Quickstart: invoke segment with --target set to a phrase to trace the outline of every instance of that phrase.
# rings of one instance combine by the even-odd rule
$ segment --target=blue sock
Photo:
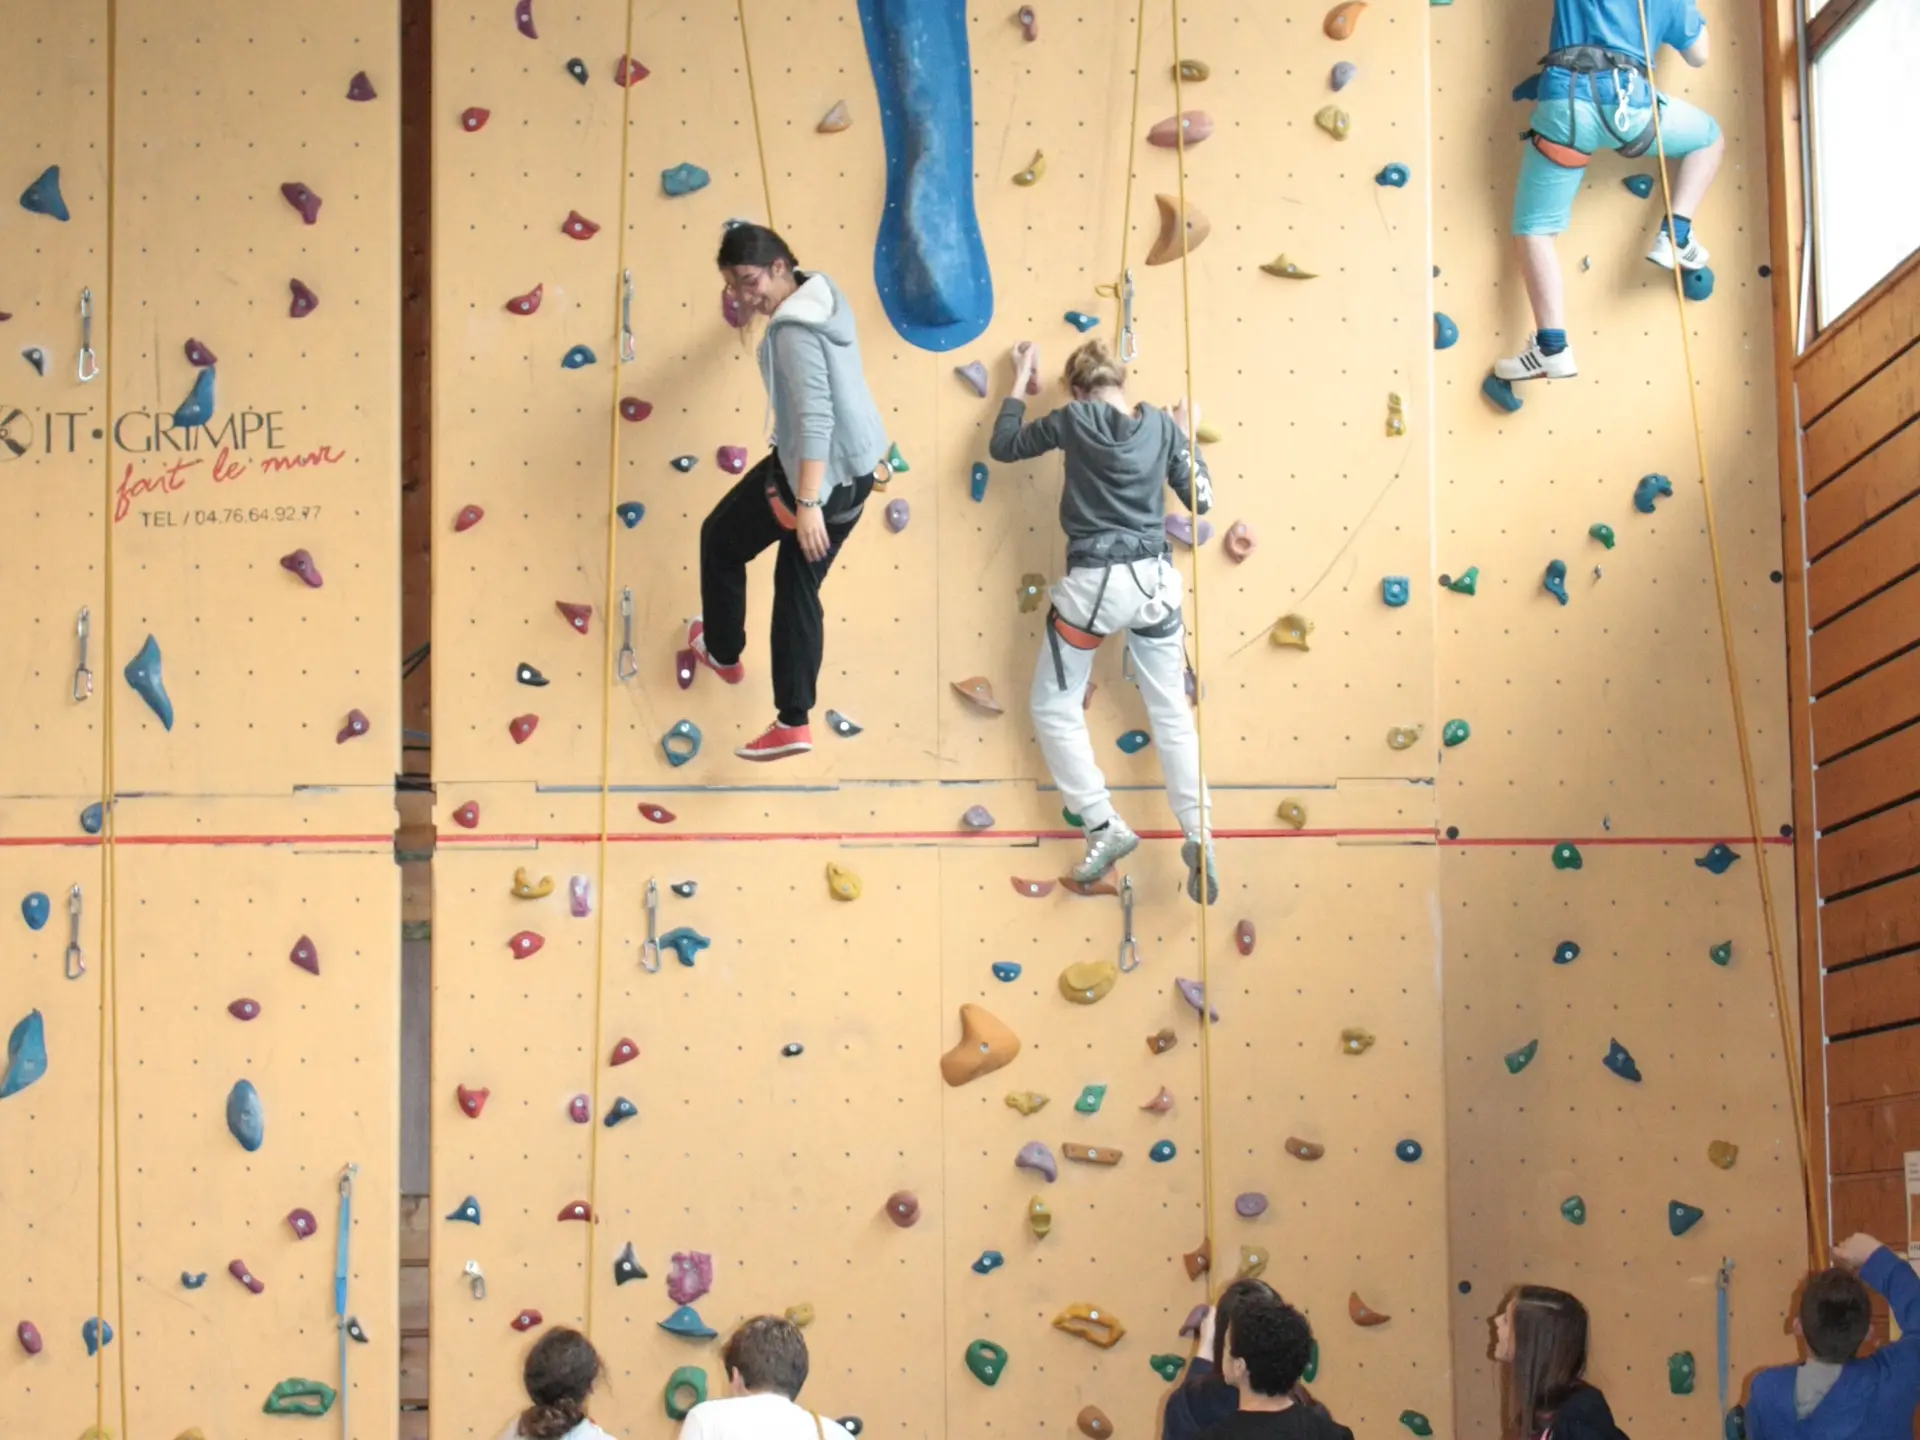
[[[1663,231],[1668,231],[1677,247],[1683,249],[1690,243],[1691,229],[1691,218],[1675,214],[1672,218],[1671,227],[1664,218],[1661,227]]]
[[[1541,329],[1536,332],[1535,339],[1539,349],[1544,356],[1558,355],[1568,348],[1567,336],[1565,329]]]

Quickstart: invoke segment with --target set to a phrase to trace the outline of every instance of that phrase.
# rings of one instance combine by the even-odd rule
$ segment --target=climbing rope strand
[[[1115,304],[1116,354],[1125,349],[1126,300],[1125,289],[1130,249],[1131,206],[1135,175],[1134,147],[1137,143],[1145,28],[1146,0],[1138,0],[1136,19],[1136,50],[1133,69],[1133,80],[1122,210],[1119,266],[1112,283],[1095,286],[1096,294],[1113,299]]]
[[[748,26],[745,11],[745,0],[735,0],[736,15],[741,35],[744,65],[754,129],[755,140],[768,228],[776,228],[759,103],[754,75]]]
[[[1789,1087],[1814,1268],[1824,1268],[1828,1248],[1823,1209],[1811,1162],[1798,1041],[1794,1034],[1777,912],[1759,805],[1756,776],[1747,729],[1741,674],[1737,658],[1715,515],[1697,381],[1688,328],[1683,276],[1676,256],[1672,277],[1710,558],[1745,799],[1767,937],[1776,1012]],[[1653,83],[1653,49],[1645,0],[1637,0],[1650,95],[1654,145],[1669,239],[1673,244],[1674,212],[1657,93]]]
[[[614,637],[617,614],[617,514],[621,464],[619,403],[625,349],[623,332],[612,367],[608,419],[609,453],[605,518],[606,529],[602,691],[595,893],[590,899],[595,917],[595,973],[592,1034],[589,1052],[591,1067],[587,1204],[591,1213],[585,1226],[586,1276],[584,1330],[590,1340],[593,1332],[596,1260],[600,1124],[599,1111],[608,899],[607,875],[611,761],[611,714],[615,672]],[[624,303],[627,249],[632,85],[624,85],[622,98],[618,212],[619,264],[615,271],[612,312],[619,327],[631,320]],[[633,54],[633,0],[626,0],[624,56]]]

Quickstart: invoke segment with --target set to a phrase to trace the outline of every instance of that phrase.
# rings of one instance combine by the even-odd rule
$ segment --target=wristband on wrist
[[[824,500],[817,498],[797,497],[797,504],[799,508],[817,510],[823,508]]]

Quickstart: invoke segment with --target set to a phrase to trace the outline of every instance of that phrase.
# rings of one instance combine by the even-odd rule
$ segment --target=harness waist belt
[[[1581,74],[1589,74],[1619,69],[1643,74],[1647,66],[1640,58],[1622,51],[1600,46],[1582,45],[1566,47],[1550,52],[1539,61],[1544,68],[1558,68]]]

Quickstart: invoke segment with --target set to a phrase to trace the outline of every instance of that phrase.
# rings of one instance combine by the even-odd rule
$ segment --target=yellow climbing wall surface
[[[682,1364],[724,1389],[716,1345],[663,1332],[674,1253],[714,1256],[706,1324],[811,1304],[809,1404],[882,1435],[1067,1433],[1083,1404],[1144,1435],[1165,1388],[1150,1366],[1205,1290],[1181,1264],[1210,1227],[1222,1279],[1250,1246],[1321,1337],[1316,1391],[1360,1434],[1393,1434],[1404,1410],[1466,1435],[1491,1427],[1485,1319],[1508,1280],[1543,1279],[1590,1293],[1598,1366],[1629,1429],[1713,1428],[1713,1271],[1736,1257],[1735,1364],[1754,1362],[1799,1255],[1799,1194],[1750,855],[1717,879],[1690,862],[1745,829],[1670,295],[1638,257],[1651,212],[1599,161],[1568,252],[1585,375],[1501,416],[1477,394],[1486,365],[1525,328],[1504,237],[1521,116],[1503,98],[1544,44],[1544,11],[1377,3],[1337,42],[1317,11],[1227,6],[1188,16],[1179,50],[1212,66],[1182,100],[1216,127],[1187,157],[1188,194],[1213,224],[1189,271],[1142,264],[1178,162],[1143,136],[1176,109],[1167,8],[1148,4],[1137,113],[1135,6],[1041,7],[1031,44],[1006,8],[970,11],[977,204],[996,289],[988,334],[950,355],[912,349],[886,324],[871,279],[885,155],[855,6],[631,6],[584,14],[535,2],[536,39],[501,5],[436,8],[435,1211],[477,1201],[483,1223],[434,1222],[432,1425],[437,1438],[495,1435],[515,1406],[521,1311],[591,1329],[612,1372],[594,1414],[618,1434],[666,1434],[661,1389]],[[1077,855],[1024,714],[1041,616],[1017,608],[1023,575],[1057,572],[1056,466],[996,467],[982,504],[967,494],[994,412],[951,372],[1037,337],[1050,378],[1078,338],[1061,313],[1093,311],[1112,340],[1123,231],[1138,290],[1138,394],[1167,403],[1183,388],[1183,299],[1192,316],[1194,393],[1215,425],[1216,526],[1246,520],[1261,543],[1244,565],[1204,546],[1191,611],[1224,888],[1203,936],[1218,1025],[1204,1086],[1198,1020],[1172,984],[1204,968],[1150,747],[1128,758],[1112,742],[1143,720],[1112,645],[1099,658],[1089,724],[1128,817],[1156,832],[1130,867],[1141,965],[1091,1008],[1061,998],[1058,971],[1117,953],[1119,903],[1016,891]],[[766,721],[767,564],[755,567],[745,686],[673,683],[722,444],[762,453],[763,402],[749,344],[722,322],[712,255],[726,217],[769,218],[850,295],[874,392],[911,469],[892,485],[913,521],[891,535],[874,505],[827,583],[828,647],[812,755],[759,771],[730,754]],[[1754,34],[1725,7],[1715,68],[1695,82],[1733,136],[1727,172],[1701,220],[1723,275],[1694,324],[1765,816],[1786,814],[1767,356]],[[1023,1038],[1010,1067],[956,1090],[938,1076],[962,1003],[982,1004]],[[661,933],[688,926],[711,947],[649,973],[642,962],[651,884]],[[1074,1301],[1112,1311],[1129,1333],[1102,1351],[1049,1326]],[[675,769],[659,741],[682,718],[705,732],[700,756]],[[1629,505],[1638,476],[1661,470],[1677,492],[1650,518]],[[1693,1398],[1667,1395],[1665,1357],[1692,1348],[1701,1379]],[[1011,1352],[992,1389],[962,1363],[976,1338]],[[708,189],[669,199],[659,174],[685,161],[712,173]],[[634,679],[615,680],[622,590],[632,591]],[[1287,613],[1313,621],[1309,651],[1273,647],[1266,631]],[[1030,1139],[1062,1157],[1054,1184],[1011,1165]],[[635,361],[619,366],[622,268],[632,271]],[[970,709],[949,683],[987,676],[1007,713]],[[1633,1088],[1599,1064],[1617,1034],[1646,1076]],[[1066,1161],[1066,1142],[1122,1149],[1114,1169]],[[1567,610],[1539,589],[1549,559],[1569,564]],[[1668,1199],[1708,1212],[1686,1237],[1667,1234]],[[1434,308],[1460,322],[1462,344],[1433,353]],[[859,875],[858,901],[828,894],[829,862]],[[1329,102],[1352,116],[1344,142],[1314,124]],[[918,1224],[890,1224],[888,1196],[917,1195]],[[1538,1059],[1510,1076],[1500,1057],[1538,1035]],[[1710,1139],[1741,1145],[1732,1173],[1706,1164]],[[1384,606],[1381,577],[1410,577],[1411,604]],[[651,73],[623,91],[615,67],[628,49]],[[1348,1320],[1350,1294],[1391,1319],[1373,1328]],[[1551,866],[1557,841],[1583,846],[1583,871]],[[1110,1087],[1098,1114],[1075,1113],[1083,1085]],[[1003,1097],[1030,1089],[1051,1098],[1024,1118]],[[1474,736],[1443,752],[1441,722],[1459,717]],[[1036,1193],[1053,1213],[1043,1240],[1025,1222]],[[1477,597],[1436,587],[1478,564]],[[1262,274],[1281,251],[1317,279]],[[584,639],[554,602],[594,606]],[[627,1243],[650,1278],[615,1283]],[[1590,1213],[1577,1229],[1557,1209],[1577,1189]],[[1327,71],[1344,59],[1359,73],[1336,98]],[[1389,393],[1403,397],[1407,434],[1388,433]],[[1611,553],[1585,537],[1603,519],[1621,536]],[[851,129],[814,129],[844,98]],[[831,734],[827,706],[865,728]],[[1014,186],[1039,149],[1046,176]]]
[[[397,753],[397,9],[383,0],[353,0],[308,14],[242,4],[25,0],[10,7],[0,70],[0,129],[8,138],[0,237],[0,475],[8,522],[0,547],[0,670],[9,680],[0,771],[0,891],[5,897],[0,1028],[39,1012],[48,1059],[44,1076],[0,1101],[0,1146],[10,1177],[0,1194],[0,1431],[70,1437],[95,1424],[120,1437],[270,1436],[290,1423],[262,1413],[273,1386],[292,1377],[339,1385],[334,1295],[342,1167],[356,1164],[348,1305],[368,1339],[350,1346],[349,1435],[391,1436],[397,1404],[398,887],[391,838]],[[151,634],[175,717],[170,731],[121,674]],[[265,1141],[249,1153],[228,1133],[228,1093],[244,1078],[262,1097]],[[189,337],[215,357],[211,424],[176,425],[174,413],[197,384]],[[49,165],[58,165],[67,222],[13,203]],[[81,382],[82,288],[91,290],[97,377]],[[324,203],[313,229],[279,193],[282,183],[306,184]],[[98,1315],[114,1332],[98,1361],[87,1357],[82,1325]],[[305,549],[324,584],[312,589],[280,561]],[[312,315],[289,316],[294,276],[321,298]],[[91,689],[76,680],[84,610]],[[12,1340],[22,1321],[38,1331],[39,1354]],[[228,1272],[233,1261],[265,1287],[257,1294]],[[318,974],[291,962],[304,936]],[[348,100],[360,70],[377,98]],[[366,733],[335,741],[358,710]],[[287,1217],[312,1215],[304,1240]]]

